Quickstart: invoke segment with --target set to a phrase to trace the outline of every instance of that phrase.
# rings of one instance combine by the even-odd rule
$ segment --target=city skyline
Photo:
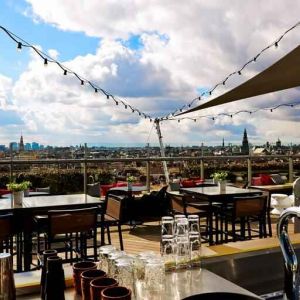
[[[184,5],[170,1],[149,6],[146,1],[132,2],[128,5],[94,0],[85,2],[84,13],[79,2],[69,1],[5,0],[0,3],[0,25],[5,27],[86,78],[154,118],[165,115],[184,105],[240,67],[247,61],[298,21],[299,4],[292,1],[227,1],[195,1]],[[21,130],[29,141],[37,141],[41,144],[65,146],[80,144],[157,144],[158,140],[153,123],[125,109],[99,93],[93,93],[86,83],[82,86],[71,74],[64,76],[62,70],[50,64],[46,67],[40,57],[26,48],[16,51],[16,46],[4,33],[0,31],[0,144],[5,144],[18,139]],[[283,144],[300,143],[298,128],[300,115],[298,107],[285,107],[272,112],[262,111],[251,115],[241,114],[232,118],[223,117],[214,121],[209,118],[202,118],[196,122],[190,120],[161,122],[161,129],[165,144],[178,145],[208,144],[217,145],[224,138],[234,144],[240,143],[240,137],[245,127],[256,144],[274,141],[280,136]],[[223,93],[252,77],[273,63],[298,45],[299,27],[280,40],[278,48],[273,47],[264,53],[255,63],[250,65],[239,75],[233,77],[204,101]],[[299,98],[300,89],[292,89],[241,101],[195,114],[196,116],[267,107],[295,101]],[[101,18],[97,17],[100,10]]]

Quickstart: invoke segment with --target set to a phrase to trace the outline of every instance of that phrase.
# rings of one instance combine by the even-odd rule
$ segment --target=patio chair
[[[221,221],[221,228],[222,236],[221,241],[229,242],[228,236],[232,236],[232,241],[250,239],[255,236],[251,232],[256,232],[259,238],[267,237],[266,222],[267,224],[267,196],[263,195],[255,196],[237,197],[233,198],[232,204],[225,207],[218,212],[220,213],[219,217]],[[255,222],[258,223],[258,230],[257,230],[250,226]],[[223,234],[225,234],[225,241],[223,238]],[[231,230],[229,230],[229,225],[231,226]],[[246,238],[246,232],[249,235]],[[238,230],[237,225],[240,225]]]
[[[54,249],[60,252],[65,252],[65,262],[74,262],[73,251],[76,255],[76,262],[79,258],[85,260],[86,260],[90,257],[95,260],[97,259],[97,214],[99,209],[95,207],[91,208],[62,210],[50,210],[43,222],[47,225],[44,229],[45,241],[45,249]],[[42,252],[41,247],[40,232],[38,232],[38,256]],[[87,253],[88,248],[93,248],[93,253],[91,256]],[[88,238],[92,240],[92,246],[88,247],[87,242]],[[38,222],[40,222],[39,216],[36,216]]]

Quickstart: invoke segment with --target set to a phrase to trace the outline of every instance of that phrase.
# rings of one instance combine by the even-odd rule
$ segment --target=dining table
[[[77,209],[81,208],[98,207],[100,212],[100,210],[104,202],[98,197],[93,197],[86,194],[70,194],[68,195],[45,195],[25,197],[23,198],[22,205],[14,205],[12,195],[3,196],[0,200],[0,214],[5,214],[9,213],[13,214],[15,229],[17,233],[21,233],[23,237],[22,240],[22,247],[21,247],[23,254],[22,259],[17,256],[17,271],[29,271],[32,263],[32,240],[34,228],[34,223],[33,218],[37,215],[47,215],[48,211],[51,210]],[[104,231],[101,227],[101,243],[104,243]],[[17,253],[17,255],[22,255],[22,253]]]
[[[233,201],[235,197],[244,197],[248,196],[261,195],[263,191],[256,189],[250,188],[246,189],[227,185],[225,190],[221,192],[219,186],[208,186],[185,188],[180,188],[179,192],[183,194],[190,194],[194,195],[195,203],[198,201],[203,202],[207,202],[209,205],[208,216],[209,228],[210,230],[208,239],[210,246],[214,244],[212,228],[213,228],[213,202],[217,202],[223,204],[229,203]]]

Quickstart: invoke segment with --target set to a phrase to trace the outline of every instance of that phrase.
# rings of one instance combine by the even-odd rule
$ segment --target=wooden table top
[[[266,191],[270,191],[285,190],[289,190],[293,189],[293,183],[285,183],[287,184],[276,185],[272,185],[256,186],[250,186],[250,188],[258,189],[261,190]]]

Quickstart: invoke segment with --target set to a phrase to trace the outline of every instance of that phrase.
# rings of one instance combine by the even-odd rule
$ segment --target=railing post
[[[201,159],[200,164],[200,178],[203,179],[204,179],[204,163],[203,159]]]
[[[248,173],[247,177],[248,185],[251,185],[252,177],[252,168],[251,159],[249,156],[247,160],[248,167],[248,171],[247,175]]]
[[[83,166],[84,172],[84,194],[87,194],[87,164],[86,160],[87,156],[87,145],[85,142],[84,147],[84,162]]]
[[[147,190],[150,191],[150,161],[147,161],[146,164],[146,182]]]
[[[14,181],[13,180],[13,157],[12,150],[10,150],[10,182]]]
[[[293,175],[293,161],[292,157],[289,157],[289,181],[291,184],[294,180]]]

